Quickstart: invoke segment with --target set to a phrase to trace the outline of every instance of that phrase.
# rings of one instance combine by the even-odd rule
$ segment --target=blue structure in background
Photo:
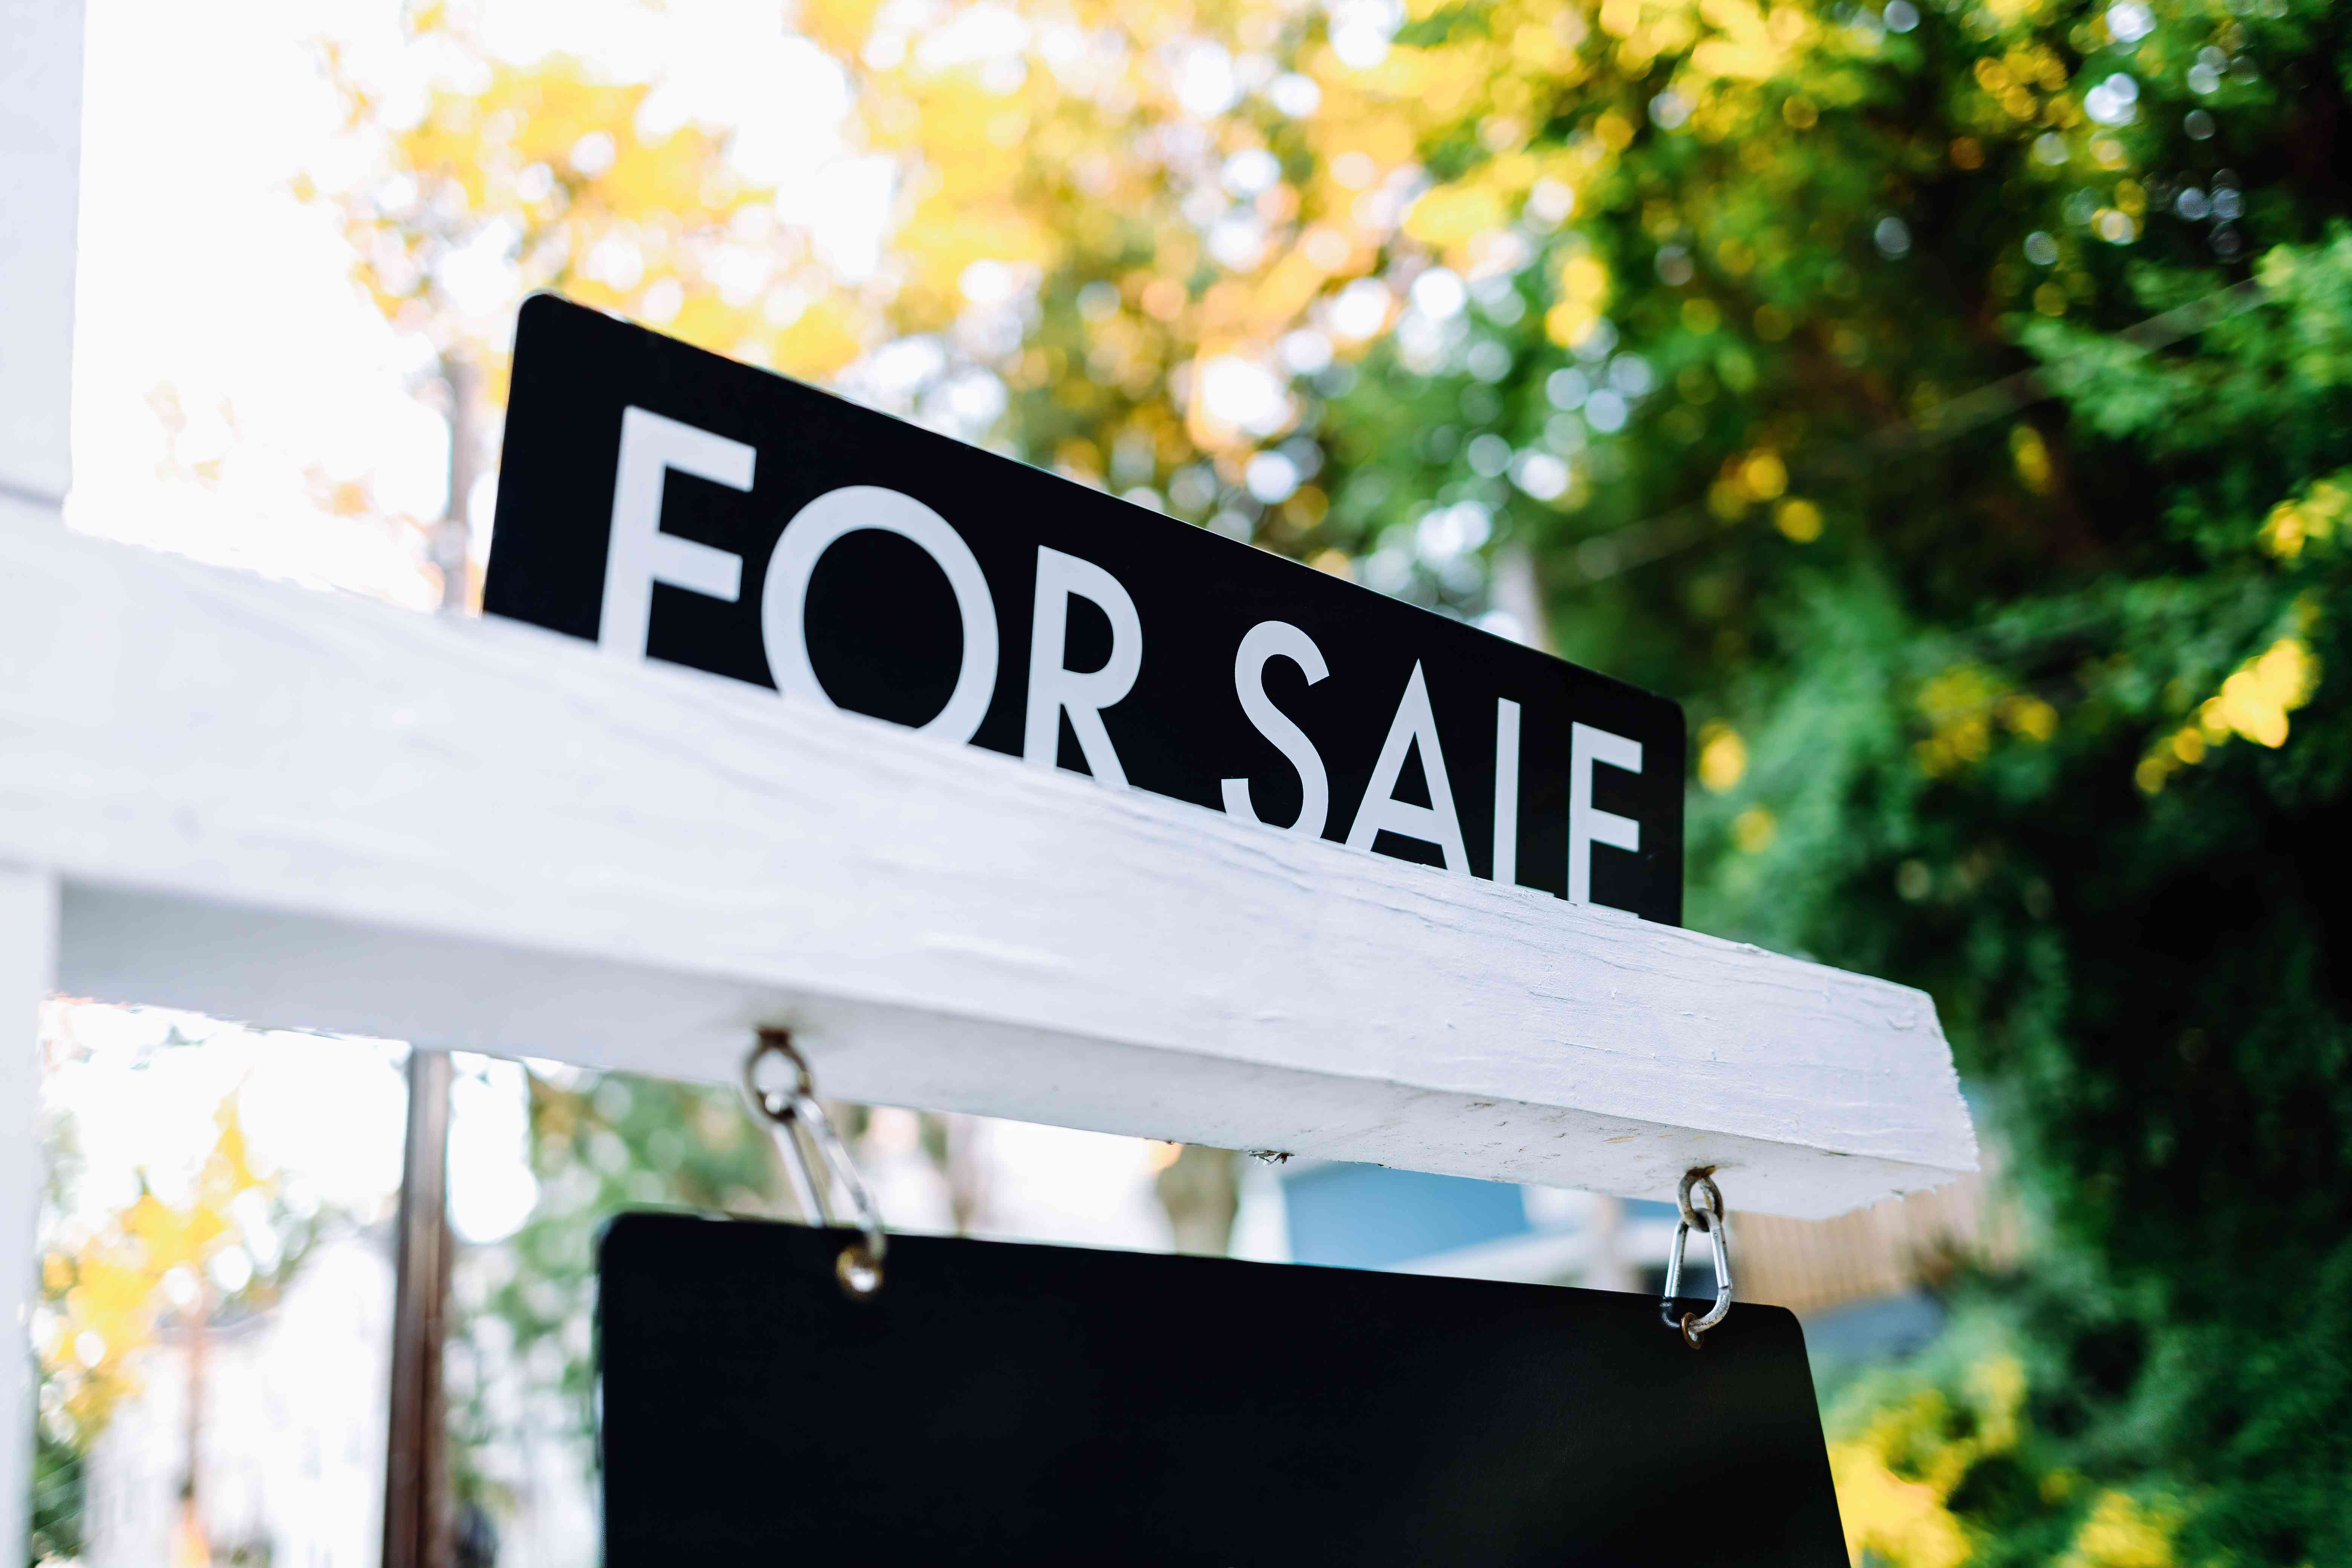
[[[1387,1268],[1528,1232],[1531,1228],[1519,1185],[1336,1162],[1285,1171],[1282,1177],[1292,1256],[1299,1263],[1365,1268]]]
[[[1531,1222],[1525,1190],[1516,1184],[1403,1171],[1366,1164],[1316,1162],[1286,1165],[1280,1173],[1292,1257],[1298,1263],[1372,1269],[1414,1264],[1552,1228]],[[1928,1294],[1916,1289],[1890,1297],[1845,1303],[1803,1314],[1807,1341],[1817,1372],[1914,1353],[1933,1339],[1945,1321],[1946,1310]],[[1619,1223],[1643,1233],[1629,1259],[1628,1288],[1651,1296],[1664,1289],[1664,1268],[1655,1237],[1669,1232],[1679,1213],[1673,1202],[1623,1199]],[[1702,1243],[1687,1260],[1683,1294],[1702,1301],[1715,1291],[1714,1270]],[[1557,1279],[1539,1257],[1514,1260],[1544,1272],[1487,1278]]]

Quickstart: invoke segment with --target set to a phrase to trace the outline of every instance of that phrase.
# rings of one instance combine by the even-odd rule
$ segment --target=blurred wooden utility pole
[[[396,1246],[397,1265],[382,1568],[447,1568],[450,1559],[446,1424],[442,1376],[451,1245],[446,1215],[446,1163],[452,1068],[447,1053],[412,1047],[407,1072],[409,1101]]]
[[[1232,1151],[1189,1144],[1176,1149],[1174,1157],[1157,1173],[1155,1191],[1171,1223],[1174,1249],[1181,1253],[1215,1257],[1228,1254],[1239,1206],[1239,1155]]]
[[[412,1048],[408,1069],[407,1131],[396,1244],[397,1270],[383,1541],[383,1568],[446,1568],[453,1561],[446,1402],[442,1378],[452,1247],[447,1217],[446,1181],[452,1069],[447,1053]],[[478,377],[470,361],[457,352],[445,352],[439,364],[450,438],[446,512],[428,539],[428,555],[441,575],[440,613],[460,616],[471,611],[468,505],[479,471],[475,412]]]
[[[481,474],[477,407],[481,376],[471,360],[458,350],[448,350],[440,355],[440,377],[446,398],[449,437],[448,481],[444,518],[436,525],[428,541],[428,555],[441,576],[440,612],[445,615],[465,615],[471,612],[471,536],[469,511],[472,492]]]

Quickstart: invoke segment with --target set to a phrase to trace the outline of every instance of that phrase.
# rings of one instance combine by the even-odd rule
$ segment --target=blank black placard
[[[833,1270],[848,1234],[777,1224],[632,1214],[614,1220],[602,1242],[598,1308],[606,1568],[718,1568],[781,1563],[1158,1565],[1243,1568],[1406,1564],[1843,1568],[1846,1557],[1800,1329],[1785,1310],[1739,1304],[1695,1353],[1643,1296],[944,1238],[893,1237],[885,1289],[866,1302],[846,1298]]]

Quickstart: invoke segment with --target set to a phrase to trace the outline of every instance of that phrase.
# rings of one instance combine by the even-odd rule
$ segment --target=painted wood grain
[[[1689,1164],[1717,1163],[1734,1207],[1824,1216],[1975,1168],[1974,1142],[1932,1001],[1917,991],[1590,907],[1307,840],[670,667],[627,667],[574,641],[509,623],[448,624],[58,533],[0,535],[0,859],[55,869],[65,882],[61,983],[74,993],[192,1007],[268,1025],[360,1031],[692,1078],[730,1077],[757,1021],[798,1027],[829,1094],[1660,1198]]]

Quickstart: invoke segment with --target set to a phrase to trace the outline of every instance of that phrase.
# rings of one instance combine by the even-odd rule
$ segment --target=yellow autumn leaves
[[[2159,738],[2135,768],[2135,782],[2145,795],[2159,794],[2175,772],[2202,763],[2212,751],[2235,737],[2274,750],[2288,740],[2291,714],[2308,701],[2318,685],[2319,665],[2304,636],[2283,636],[2241,663],[2183,722]],[[2006,680],[1981,666],[1965,663],[1947,669],[1923,684],[1916,705],[1930,731],[1913,747],[1920,770],[1936,777],[1986,760],[1998,735],[2004,731],[2033,743],[2048,742],[2057,730],[2056,708],[2037,695],[2014,689]],[[2298,618],[2307,622],[2314,612],[2305,605]]]
[[[1727,458],[1706,493],[1707,509],[1723,523],[1738,521],[1752,505],[1773,502],[1772,520],[1778,531],[1794,542],[1807,543],[1821,536],[1823,518],[1818,505],[1803,498],[1786,495],[1790,479],[1784,460],[1778,450],[1767,445]]]
[[[827,0],[800,15],[800,32],[830,55],[848,89],[842,139],[858,162],[882,254],[877,267],[845,267],[736,170],[723,127],[646,128],[645,85],[611,85],[562,55],[519,66],[489,56],[456,7],[415,14],[411,43],[474,68],[446,71],[424,117],[404,124],[355,81],[343,81],[354,135],[376,149],[373,176],[336,193],[364,282],[386,314],[496,370],[503,319],[472,320],[446,282],[451,255],[483,247],[517,259],[519,289],[551,288],[738,358],[822,381],[886,344],[923,336],[949,363],[937,380],[967,367],[992,374],[1009,395],[1043,391],[1061,411],[1048,450],[1066,473],[1103,483],[1115,450],[1150,452],[1146,482],[1207,454],[1229,484],[1257,447],[1287,434],[1296,410],[1255,382],[1287,382],[1276,348],[1336,291],[1371,270],[1408,205],[1419,122],[1397,113],[1399,93],[1444,100],[1444,60],[1394,58],[1350,89],[1328,47],[1299,37],[1280,6],[1234,3],[1026,5],[914,29],[905,15],[859,0]],[[1073,344],[1026,304],[1049,295],[1083,303]],[[1488,197],[1473,199],[1473,227],[1488,233],[1508,219]],[[1383,309],[1356,334],[1332,334],[1358,346],[1387,325]],[[984,22],[996,33],[967,48],[950,36]],[[1243,415],[1203,395],[1217,387],[1242,392]]]
[[[891,341],[924,335],[950,362],[993,374],[1038,443],[1031,457],[1084,481],[1157,495],[1239,489],[1255,455],[1293,437],[1307,404],[1297,364],[1357,354],[1397,320],[1413,265],[1433,261],[1473,281],[1546,252],[1538,310],[1554,345],[1579,345],[1633,291],[1606,257],[1560,226],[1608,191],[1642,129],[1737,145],[1740,173],[1702,179],[1644,225],[1736,279],[1794,241],[1777,205],[1775,148],[1852,100],[1883,36],[1822,7],[1743,0],[1602,0],[1589,8],[1505,0],[1472,15],[1414,0],[1402,37],[1360,47],[1264,0],[1086,0],[1006,8],[1009,47],[959,56],[874,0],[821,0],[796,25],[837,64],[848,87],[848,142],[883,166],[885,262],[871,278],[846,277],[732,164],[723,128],[648,128],[646,85],[610,82],[562,55],[519,66],[486,55],[451,11],[417,12],[411,31],[478,64],[445,81],[408,124],[347,82],[352,124],[383,131],[381,178],[337,193],[362,279],[390,316],[432,322],[495,369],[500,323],[463,320],[443,282],[451,255],[496,240],[518,261],[520,287],[551,287],[740,358],[821,381]],[[2232,737],[2277,746],[2316,676],[2306,643],[2290,637],[2252,658],[2137,764],[2146,792]],[[1918,693],[1917,766],[1937,777],[1985,760],[2001,736],[2045,742],[2059,722],[2050,700],[1968,666],[1938,673]],[[2023,39],[1975,68],[1986,138],[2081,129],[2063,64],[2044,45]],[[1823,536],[1823,510],[1796,488],[1774,437],[1726,458],[1706,492],[1717,519],[1758,517],[1799,545]],[[2352,481],[2340,475],[2278,505],[2261,526],[2262,547],[2284,564],[2341,536],[2352,516]],[[2021,422],[2009,443],[2020,482],[2046,492],[2057,479],[2044,437]],[[1267,503],[1303,538],[1332,499],[1310,482]],[[1806,325],[1769,301],[1754,309],[1758,337],[1780,342]],[[1675,319],[1699,336],[1721,328],[1718,300],[1693,294]],[[977,317],[1034,301],[1010,341],[983,341]],[[1743,845],[1770,842],[1769,816],[1745,820]],[[1854,333],[1840,323],[1823,340],[1840,355]],[[2145,195],[2126,180],[2115,198],[2128,210]],[[1664,94],[1647,72],[1671,59]]]
[[[1998,733],[2004,731],[2037,744],[2049,741],[2055,732],[2059,720],[2056,709],[2042,696],[2014,689],[2005,679],[1979,664],[1961,664],[1947,669],[1924,683],[1916,703],[1930,731],[1914,746],[1914,756],[1922,771],[1934,778],[1986,759]]]
[[[1118,449],[1150,450],[1153,485],[1203,457],[1230,488],[1258,447],[1287,438],[1296,412],[1255,384],[1300,374],[1285,346],[1305,332],[1352,356],[1397,319],[1400,276],[1376,277],[1399,241],[1469,279],[1516,268],[1614,171],[1645,119],[1717,142],[1761,125],[1783,136],[1801,76],[1807,112],[1853,98],[1843,69],[1876,51],[1875,29],[1804,5],[1739,0],[1604,0],[1596,7],[1505,0],[1469,15],[1415,0],[1400,39],[1333,17],[1318,26],[1272,0],[1076,0],[982,8],[922,24],[876,0],[815,0],[793,25],[838,68],[847,95],[843,145],[862,153],[884,252],[878,268],[844,271],[735,166],[723,127],[649,122],[646,84],[612,82],[561,54],[520,65],[488,53],[465,5],[423,5],[406,23],[419,57],[442,61],[425,112],[413,118],[337,68],[354,139],[373,148],[373,174],[333,189],[362,281],[384,312],[499,380],[504,309],[478,310],[451,283],[453,258],[495,253],[517,270],[513,291],[549,287],[733,356],[822,381],[888,342],[924,334],[950,363],[993,374],[1010,397],[1042,391],[1059,410],[1034,457],[1103,483]],[[1571,243],[1556,247],[1544,322],[1555,344],[1580,344],[1605,320],[1614,290],[1607,260]],[[974,328],[988,308],[1075,297],[1108,301],[1076,323],[1076,343],[1033,310],[1009,343]],[[1820,511],[1790,500],[1772,513],[1783,535],[1801,542],[1820,534]],[[1735,272],[1753,252],[1744,229],[1707,241]],[[1674,59],[1673,90],[1651,102],[1643,80],[1659,60]],[[1685,315],[1713,331],[1717,304],[1695,298]],[[1204,395],[1215,385],[1239,390],[1245,416]],[[969,48],[953,41],[985,22],[993,41]],[[1557,138],[1563,114],[1585,128]]]
[[[1994,1356],[1975,1367],[1961,1391],[1963,1408],[1956,1412],[1943,1392],[1927,1388],[1877,1411],[1856,1435],[1831,1445],[1830,1458],[1850,1556],[1859,1563],[1873,1556],[1892,1568],[1961,1568],[1972,1555],[1973,1546],[1948,1501],[1976,1464],[2015,1448],[2026,1385],[2023,1369],[2013,1357]]]
[[[2186,721],[2158,739],[2135,768],[2135,782],[2142,792],[2154,796],[2182,768],[2199,765],[2212,751],[2236,737],[2273,750],[2284,745],[2291,731],[2290,715],[2307,702],[2317,689],[2321,670],[2306,637],[2320,611],[2308,596],[2296,603],[2293,617],[2295,629],[2240,664]],[[2284,565],[2294,565],[2308,549],[2332,544],[2352,518],[2352,473],[2341,473],[2315,481],[2301,494],[2280,501],[2266,516],[2257,533],[2262,549]]]
[[[2164,1497],[2145,1500],[2117,1489],[2101,1493],[2065,1553],[2058,1559],[2054,1568],[2175,1568],[2177,1558],[2172,1541],[2185,1515],[2178,1504]]]
[[[199,1310],[214,1287],[207,1284],[215,1259],[242,1238],[236,1212],[247,1194],[269,1191],[273,1180],[253,1167],[233,1096],[215,1111],[215,1137],[184,1203],[174,1204],[142,1187],[140,1196],[88,1234],[65,1237],[40,1260],[43,1306],[35,1324],[35,1347],[55,1405],[45,1404],[44,1418],[62,1423],[85,1437],[101,1428],[120,1400],[137,1390],[137,1354],[154,1341],[163,1307],[177,1294],[184,1310]]]
[[[1748,772],[1748,753],[1745,742],[1736,729],[1721,720],[1711,720],[1701,726],[1697,737],[1696,771],[1700,784],[1712,794],[1726,795],[1736,789]],[[1779,821],[1769,806],[1754,803],[1738,813],[1730,823],[1730,839],[1741,853],[1752,855],[1763,853],[1778,837]]]
[[[1557,269],[1556,300],[1546,315],[1547,335],[1557,344],[1570,347],[1583,340],[1598,323],[1609,299],[1610,279],[1605,264],[1589,253],[1572,250],[1563,258]]]
[[[515,294],[554,288],[584,303],[643,319],[705,347],[811,377],[829,376],[864,350],[866,332],[854,299],[845,296],[774,216],[774,192],[748,184],[730,167],[722,136],[695,124],[647,129],[646,84],[604,82],[581,60],[555,54],[520,67],[482,53],[446,12],[436,7],[411,24],[416,39],[474,60],[478,72],[435,86],[421,114],[405,122],[327,52],[344,101],[350,138],[373,162],[363,174],[322,190],[315,179],[302,188],[333,205],[352,251],[355,276],[388,319],[484,367],[497,367]],[[484,299],[457,281],[511,263],[512,287]]]
[[[2285,637],[2275,641],[2261,654],[2244,661],[2222,682],[2219,690],[2199,706],[2191,719],[2161,739],[2137,765],[2134,780],[2144,793],[2157,795],[2177,770],[2202,763],[2210,752],[2236,736],[2273,750],[2286,742],[2290,713],[2308,700],[2317,685],[2319,665],[2302,637]]]
[[[2178,771],[2201,763],[2215,749],[2238,737],[2273,750],[2284,745],[2291,730],[2290,715],[2307,702],[2316,689],[2322,670],[2306,639],[2320,610],[2308,595],[2294,606],[2294,629],[2238,666],[2185,721],[2158,738],[2135,768],[2135,782],[2146,795],[2158,795]],[[2294,565],[2308,549],[2331,544],[2352,515],[2352,476],[2338,474],[2314,482],[2303,494],[2280,501],[2267,515],[2257,534],[2263,551],[2284,564]]]
[[[2267,516],[2259,532],[2261,544],[2273,557],[2291,563],[2298,559],[2307,546],[2329,544],[2352,519],[2352,471],[2315,481],[2304,495],[2281,501]]]
[[[2022,1436],[2027,1378],[2021,1363],[2011,1355],[1995,1352],[1969,1368],[1955,1395],[1924,1387],[1905,1399],[1877,1405],[1860,1430],[1831,1444],[1830,1459],[1851,1561],[1885,1568],[1962,1568],[1975,1558],[1977,1544],[1950,1503],[1977,1466],[2015,1457]],[[2162,1495],[2144,1496],[2113,1489],[2100,1490],[2084,1510],[2054,1568],[2176,1568],[2174,1540],[2187,1514],[2176,1500]],[[2042,1476],[2039,1488],[2043,1502],[2062,1506],[2084,1490],[2082,1477],[2060,1469]]]

